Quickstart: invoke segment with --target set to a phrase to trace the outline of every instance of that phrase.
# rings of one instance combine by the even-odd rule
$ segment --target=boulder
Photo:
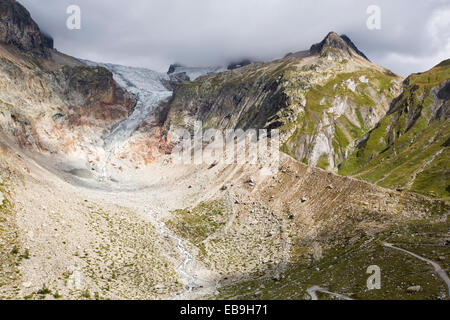
[[[419,285],[415,286],[411,286],[407,288],[407,292],[410,293],[417,293],[422,291],[422,287]]]
[[[249,184],[255,184],[256,180],[255,181],[254,177],[249,177],[249,178],[246,182]]]

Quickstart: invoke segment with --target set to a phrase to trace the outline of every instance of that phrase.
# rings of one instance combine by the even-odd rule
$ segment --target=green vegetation
[[[317,163],[317,167],[318,167],[325,170],[329,169],[330,164],[328,160],[328,156],[326,155],[321,155]]]
[[[285,88],[287,94],[292,102],[300,101],[302,96],[306,91],[306,108],[299,116],[295,124],[296,128],[294,132],[282,146],[281,150],[286,153],[295,156],[301,136],[305,142],[304,149],[312,148],[306,142],[308,138],[318,134],[319,130],[323,130],[324,114],[329,117],[328,121],[334,128],[335,134],[332,140],[334,151],[339,159],[344,159],[351,142],[361,139],[371,128],[365,116],[371,113],[370,109],[380,108],[379,102],[374,100],[373,92],[384,94],[386,98],[394,98],[389,90],[393,85],[392,81],[396,79],[394,75],[387,75],[382,72],[362,69],[363,70],[351,73],[339,73],[332,75],[324,84],[315,86],[307,90],[297,90],[303,86],[304,78],[298,77],[298,73],[292,72],[288,73]],[[348,110],[337,119],[330,115],[331,108],[340,98]],[[354,92],[348,86],[348,80],[358,83]],[[290,131],[292,127],[291,123],[287,122],[280,131]],[[352,113],[350,109],[354,110],[354,121],[349,121],[348,116]],[[359,77],[365,77],[369,83],[359,82]],[[328,166],[322,161],[318,166],[323,168]]]
[[[372,237],[362,234],[357,241],[335,244],[332,248],[325,251],[323,258],[318,261],[304,260],[307,250],[300,247],[294,249],[298,258],[297,262],[291,263],[285,273],[275,279],[269,275],[252,275],[253,279],[222,288],[216,299],[255,299],[255,292],[260,290],[261,294],[257,299],[310,299],[306,290],[313,286],[319,286],[334,292],[350,296],[354,299],[446,299],[448,292],[447,286],[441,278],[435,274],[432,266],[409,255],[387,247],[383,246],[383,242],[392,243],[396,246],[410,251],[437,262],[442,266],[450,265],[450,255],[442,237],[450,229],[450,217],[444,220],[440,219],[419,220],[393,226]],[[366,285],[368,277],[367,268],[372,265],[378,265],[381,269],[381,290],[368,290]],[[422,289],[419,293],[407,293],[407,287],[420,285]],[[333,299],[333,295],[319,294],[319,299]]]
[[[85,299],[90,299],[91,297],[90,293],[88,289],[87,288],[84,292],[83,290],[81,297]]]
[[[44,284],[42,288],[37,291],[37,294],[44,295],[50,294],[53,292]]]
[[[450,177],[450,160],[447,142],[450,136],[450,124],[447,118],[437,116],[435,112],[435,100],[436,88],[441,82],[450,78],[450,69],[448,63],[444,62],[427,72],[410,76],[405,82],[406,86],[404,92],[387,116],[380,121],[376,128],[372,130],[358,148],[340,167],[339,172],[344,175],[354,175],[367,181],[379,184],[386,187],[403,188],[429,196],[445,199],[450,199],[449,185]]]
[[[176,232],[182,237],[191,241],[194,245],[198,245],[208,237],[216,232],[225,225],[227,208],[222,201],[211,201],[209,202],[202,202],[196,207],[192,209],[177,210],[173,212],[174,218],[167,222],[167,227]]]

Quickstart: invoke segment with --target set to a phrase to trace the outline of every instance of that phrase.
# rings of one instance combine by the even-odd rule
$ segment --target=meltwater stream
[[[134,109],[128,118],[114,126],[110,132],[103,137],[108,157],[107,162],[120,146],[137,130],[139,126],[152,112],[159,104],[172,95],[172,91],[168,90],[163,84],[163,81],[169,81],[170,77],[165,74],[156,72],[148,69],[131,67],[111,64],[97,63],[89,61],[83,61],[90,66],[98,66],[103,67],[111,71],[116,82],[122,87],[136,96],[136,104]],[[149,211],[149,218],[156,223],[159,233],[172,239],[176,244],[176,249],[180,254],[182,261],[176,270],[180,277],[186,281],[186,287],[184,291],[172,299],[177,300],[192,292],[195,287],[198,280],[194,275],[190,273],[190,266],[194,261],[193,255],[189,252],[185,240],[175,234],[168,229],[164,222],[157,219]],[[186,73],[195,69],[195,74],[190,75],[196,77],[218,71],[213,68],[188,68],[181,71]],[[107,165],[103,169],[103,177],[107,178],[109,177]]]
[[[192,255],[188,250],[185,240],[178,236],[168,228],[165,222],[161,220],[155,212],[147,207],[146,206],[145,211],[150,221],[157,227],[157,231],[161,236],[169,238],[176,243],[176,249],[179,253],[182,259],[182,261],[179,265],[176,270],[180,277],[186,281],[186,286],[184,291],[173,297],[171,300],[178,300],[183,299],[186,295],[190,293],[197,287],[198,279],[192,274],[190,269],[191,265],[194,261],[194,257]]]
[[[168,98],[172,95],[172,91],[169,91],[162,83],[163,80],[169,81],[169,76],[165,74],[156,72],[148,69],[131,67],[111,64],[98,63],[89,61],[83,61],[90,66],[98,66],[103,67],[111,71],[116,82],[125,89],[136,96],[136,105],[133,111],[128,118],[114,126],[112,130],[106,135],[103,138],[105,142],[105,149],[110,152],[127,140],[138,128],[139,126],[161,102]]]

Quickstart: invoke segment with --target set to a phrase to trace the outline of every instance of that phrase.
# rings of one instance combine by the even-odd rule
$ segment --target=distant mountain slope
[[[368,135],[353,154],[341,166],[340,173],[347,175],[354,175],[365,180],[387,187],[402,188],[426,195],[448,199],[450,198],[450,105],[450,60],[446,60],[426,73],[414,74],[407,78],[404,84],[404,90],[401,96],[395,100],[390,111]]]
[[[202,67],[192,67],[184,66],[180,64],[172,64],[169,68],[168,73],[166,74],[170,75],[185,74],[189,79],[193,81],[202,76],[213,74],[225,71],[228,69],[224,66]]]
[[[185,82],[176,88],[172,101],[167,107],[163,121],[167,127],[185,126],[189,127],[193,120],[202,120],[205,127],[221,129],[240,128],[246,129],[277,128],[281,130],[283,151],[308,164],[334,170],[353,150],[355,141],[360,139],[375,126],[388,110],[390,102],[399,94],[401,79],[390,71],[371,63],[354,50],[345,40],[332,32],[321,42],[311,47],[310,51],[299,54],[289,54],[283,59],[265,63],[255,63],[237,69],[199,78],[193,82]]]

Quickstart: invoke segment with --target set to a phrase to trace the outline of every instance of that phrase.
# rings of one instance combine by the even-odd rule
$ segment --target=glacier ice
[[[169,81],[169,76],[149,69],[94,62],[85,60],[83,62],[90,66],[98,66],[103,67],[111,71],[116,82],[125,89],[136,96],[136,104],[134,109],[128,118],[114,126],[112,130],[103,137],[106,149],[110,151],[116,147],[120,146],[125,141],[137,130],[139,126],[161,102],[168,98],[172,95],[172,91],[170,91],[163,85],[162,81]]]

